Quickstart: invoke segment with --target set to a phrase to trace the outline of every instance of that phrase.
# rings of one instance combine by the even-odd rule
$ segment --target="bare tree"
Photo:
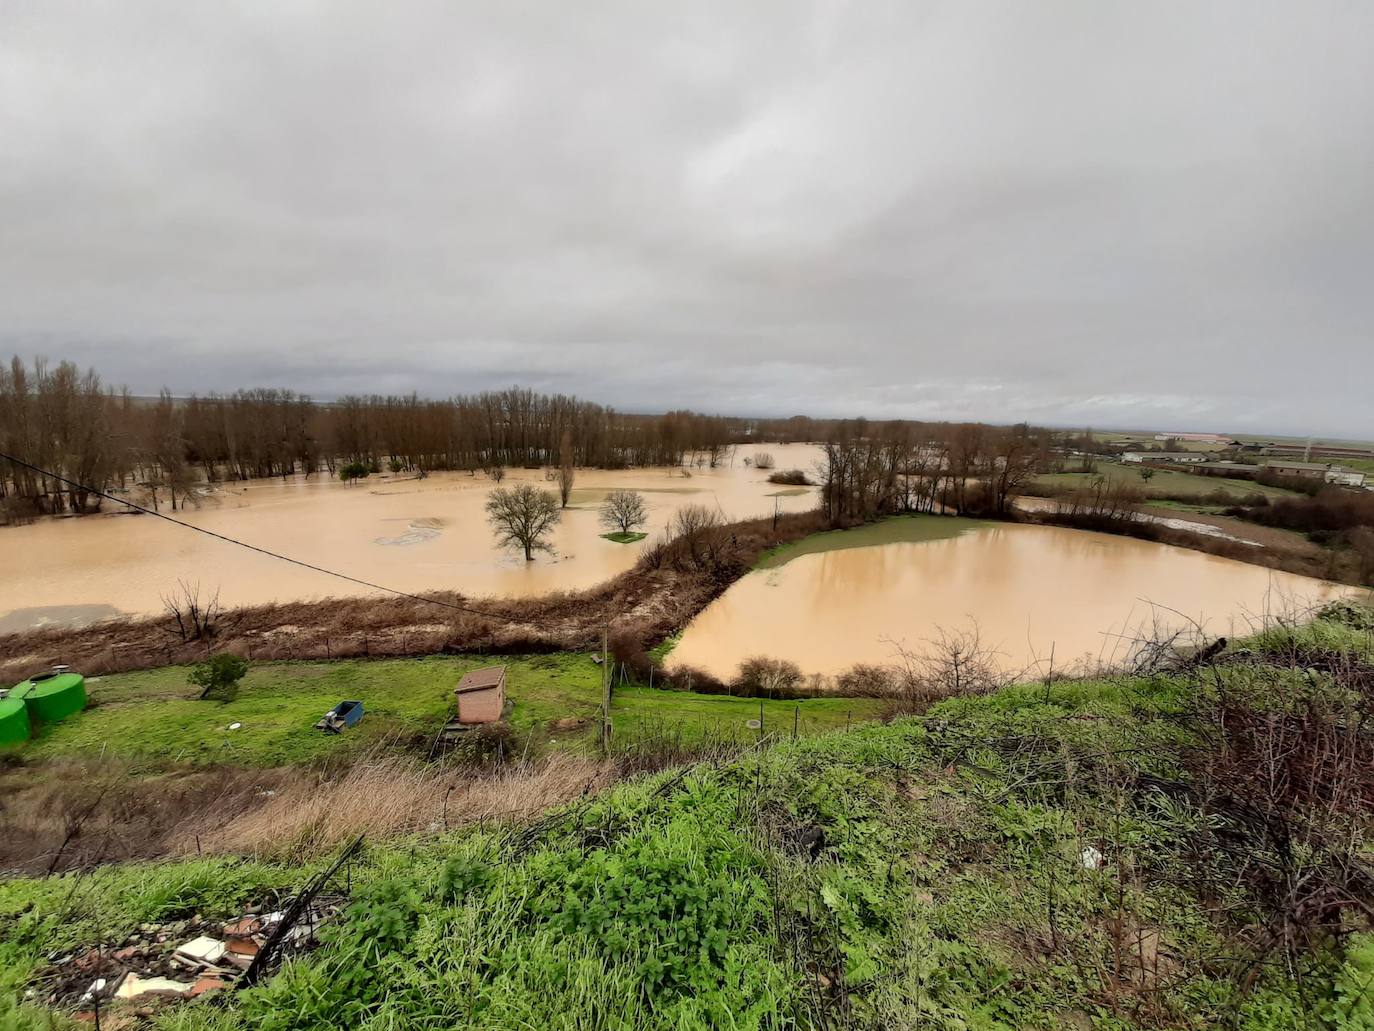
[[[1009,511],[1014,497],[1027,480],[1035,473],[1044,447],[1025,423],[997,432],[993,435],[994,456],[988,480],[993,512],[1003,516]]]
[[[564,430],[560,442],[560,463],[558,473],[558,482],[561,507],[566,508],[568,504],[575,478],[571,432]]]
[[[804,678],[801,669],[792,661],[762,656],[752,656],[741,663],[734,685],[742,692],[771,698],[788,696],[796,693]]]
[[[702,505],[686,505],[677,511],[672,526],[672,544],[678,551],[679,563],[687,568],[710,571],[718,566],[726,550],[728,536],[724,528],[718,511]]]
[[[525,560],[533,560],[533,551],[538,550],[552,553],[554,549],[545,538],[559,521],[561,515],[557,495],[523,482],[511,488],[498,488],[493,491],[486,504],[488,519],[496,535],[499,546],[523,549]]]
[[[774,468],[775,462],[772,453],[760,451],[755,453],[753,457],[753,464],[754,468],[762,470],[768,470]]]
[[[923,647],[912,649],[899,642],[891,642],[899,658],[893,670],[899,696],[914,711],[921,711],[932,702],[949,697],[988,693],[1014,682],[1019,674],[1005,670],[998,651],[982,643],[979,626],[973,622],[968,629],[949,631],[942,627],[936,627],[937,635],[923,642]]]
[[[176,589],[162,596],[164,609],[175,623],[175,631],[182,641],[208,639],[217,632],[221,608],[218,588],[209,598],[202,598],[200,584],[179,580]]]
[[[506,474],[505,468],[498,464],[493,464],[486,469],[487,476],[499,485],[504,479]]]
[[[608,494],[601,508],[600,519],[601,524],[610,530],[625,533],[631,533],[647,522],[648,514],[642,495],[636,491],[618,490]]]

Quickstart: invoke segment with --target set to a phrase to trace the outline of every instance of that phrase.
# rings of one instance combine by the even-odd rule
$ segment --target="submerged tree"
[[[525,560],[533,560],[533,551],[538,550],[552,553],[554,549],[545,538],[559,521],[561,515],[558,496],[550,491],[541,490],[528,483],[522,483],[510,488],[498,488],[493,491],[486,504],[488,519],[496,535],[499,546],[523,549]]]
[[[608,494],[601,508],[600,521],[607,529],[624,533],[632,533],[647,522],[648,512],[642,495],[638,492],[625,490],[616,490]]]
[[[566,508],[568,504],[575,477],[571,433],[565,430],[560,440],[560,463],[558,474],[559,493],[562,507]]]

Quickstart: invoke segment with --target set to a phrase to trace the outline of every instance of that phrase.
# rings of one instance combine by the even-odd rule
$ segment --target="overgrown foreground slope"
[[[630,783],[529,824],[371,845],[351,876],[352,903],[323,946],[257,989],[180,1004],[143,1019],[162,1029],[671,1028],[1374,1027],[1374,940],[1368,922],[1374,890],[1363,837],[1374,789],[1374,731],[1365,722],[1374,683],[1369,615],[1346,607],[1304,628],[1272,630],[1209,661],[1116,680],[1037,685],[943,703],[924,715],[775,747]],[[27,984],[41,987],[46,956],[87,942],[117,942],[137,923],[195,913],[228,916],[268,890],[300,885],[311,869],[220,856],[0,885],[0,1027],[48,1027],[53,1017],[18,1002]]]

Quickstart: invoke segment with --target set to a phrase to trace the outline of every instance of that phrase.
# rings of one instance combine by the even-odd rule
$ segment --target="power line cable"
[[[170,523],[258,553],[355,584],[400,597],[496,620],[511,621],[510,617],[497,615],[471,607],[411,593],[392,588],[317,565],[230,537],[179,519],[37,466],[15,456],[0,451],[0,458],[44,476]],[[551,630],[551,624],[526,619],[517,621]]]

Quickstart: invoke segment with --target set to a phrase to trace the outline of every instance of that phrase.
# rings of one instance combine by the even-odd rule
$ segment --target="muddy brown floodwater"
[[[579,470],[570,505],[551,540],[556,552],[526,563],[522,556],[496,550],[483,508],[494,485],[486,476],[438,472],[423,480],[375,476],[351,486],[314,477],[224,485],[201,506],[175,514],[186,522],[353,576],[405,591],[454,590],[472,596],[527,596],[588,587],[630,568],[645,544],[616,544],[601,538],[597,507],[610,489],[642,490],[650,515],[650,541],[684,504],[707,504],[732,520],[813,508],[815,494],[767,483],[766,474],[743,464],[759,449],[773,454],[778,468],[814,469],[821,452],[814,446],[770,444],[737,448],[732,463],[716,469],[693,467],[688,478],[678,468],[616,471]],[[53,624],[77,625],[107,616],[161,612],[161,596],[182,580],[197,582],[228,606],[368,593],[365,589],[143,515],[115,514],[119,506],[106,502],[108,514],[38,521],[26,526],[0,528],[0,633]],[[540,470],[510,470],[504,485],[525,481],[553,489]]]
[[[736,583],[691,622],[670,656],[670,664],[697,667],[725,680],[735,674],[741,661],[755,654],[789,658],[808,674],[834,675],[857,663],[891,663],[896,641],[923,652],[940,629],[964,631],[976,622],[983,645],[995,646],[1004,669],[1019,672],[1054,653],[1056,670],[1127,659],[1132,648],[1127,638],[1156,624],[1174,628],[1196,619],[1211,633],[1234,637],[1277,613],[1303,610],[1334,597],[1365,592],[1168,545],[1070,529],[1015,524],[976,529],[954,538],[918,543],[898,543],[805,555],[778,567],[752,572]]]

